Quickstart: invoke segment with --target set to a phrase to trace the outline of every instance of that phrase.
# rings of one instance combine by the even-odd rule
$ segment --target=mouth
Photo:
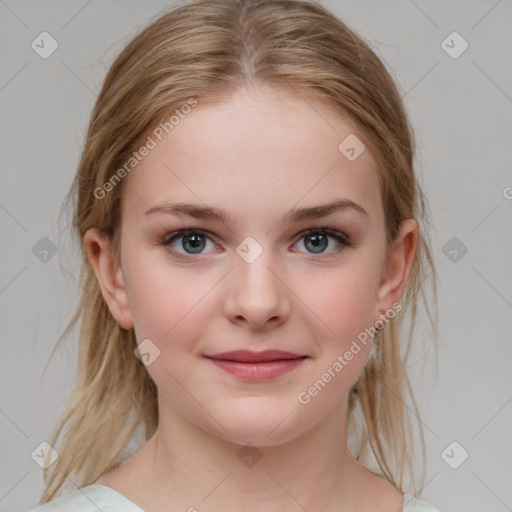
[[[247,350],[238,350],[234,351],[225,352],[204,356],[216,360],[226,360],[244,363],[252,363],[269,362],[281,360],[286,360],[302,358],[307,356],[280,350],[251,351]]]
[[[243,350],[227,352],[204,356],[214,364],[223,370],[244,380],[265,380],[275,378],[290,372],[299,367],[308,356],[277,350],[269,350],[258,352]]]

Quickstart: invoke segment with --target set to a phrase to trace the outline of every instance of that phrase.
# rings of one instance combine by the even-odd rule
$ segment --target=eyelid
[[[326,234],[332,238],[338,239],[342,239],[342,241],[348,245],[352,244],[350,237],[346,234],[338,229],[326,226],[321,227],[309,228],[298,233],[298,238],[302,238],[307,235],[318,233],[322,233]]]
[[[176,238],[189,234],[194,234],[203,235],[213,241],[216,241],[217,245],[218,245],[216,236],[212,233],[206,230],[201,229],[197,228],[184,228],[179,230],[169,232],[161,239],[161,243],[166,243],[168,244]]]

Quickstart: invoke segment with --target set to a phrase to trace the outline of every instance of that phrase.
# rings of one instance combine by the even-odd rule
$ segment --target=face
[[[316,102],[268,89],[257,93],[239,92],[226,103],[200,103],[138,164],[126,179],[122,200],[121,263],[110,276],[91,255],[106,300],[114,317],[124,328],[134,327],[138,343],[145,342],[152,361],[146,368],[159,389],[160,420],[177,411],[196,426],[227,440],[264,446],[289,441],[319,424],[344,403],[348,392],[366,365],[372,338],[363,343],[360,336],[379,319],[379,309],[387,310],[400,299],[412,259],[411,240],[415,226],[405,224],[394,252],[386,255],[383,209],[375,163],[367,149],[351,161],[338,149],[341,142],[356,130],[342,117]],[[267,364],[263,372],[286,366],[287,371],[256,379],[232,373],[206,356],[237,350],[283,350],[304,358],[295,363]],[[190,207],[172,212],[178,202],[225,213],[223,218],[207,215],[196,216]],[[346,205],[313,217],[314,208],[337,202]],[[86,239],[91,248],[97,235],[91,230]],[[248,368],[245,362],[234,366]]]

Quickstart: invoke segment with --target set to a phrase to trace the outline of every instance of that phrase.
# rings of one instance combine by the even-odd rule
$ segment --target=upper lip
[[[260,362],[300,358],[305,356],[298,354],[280,350],[251,351],[249,350],[238,350],[234,351],[224,352],[205,356],[209,358],[221,360],[228,360],[242,362]]]

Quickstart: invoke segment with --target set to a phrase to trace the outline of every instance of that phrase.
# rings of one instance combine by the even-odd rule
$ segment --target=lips
[[[235,351],[224,352],[205,356],[211,359],[228,361],[232,361],[244,363],[255,363],[285,360],[305,358],[306,356],[285,351],[277,350],[254,351],[244,350],[237,350]]]
[[[217,367],[235,376],[239,379],[246,381],[267,381],[290,373],[300,367],[307,358],[298,354],[277,350],[269,350],[256,352],[244,350],[233,351],[214,354],[206,357]]]

